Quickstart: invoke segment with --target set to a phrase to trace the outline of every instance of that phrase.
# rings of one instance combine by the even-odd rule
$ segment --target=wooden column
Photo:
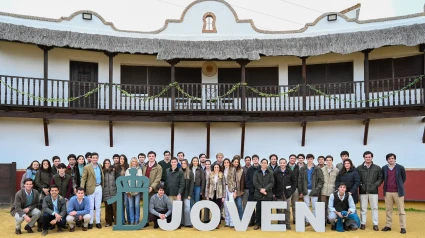
[[[110,147],[113,147],[113,123],[110,119],[109,124],[109,131],[110,143]]]
[[[306,111],[306,94],[307,88],[306,83],[307,85],[306,78],[306,59],[309,57],[300,57],[302,60],[302,73],[303,89],[303,111]],[[303,144],[302,146],[304,146]]]
[[[171,140],[170,145],[171,157],[175,156],[174,155],[174,122],[171,122]]]
[[[374,49],[367,49],[362,51],[363,55],[364,53],[364,86],[365,96],[365,100],[369,100],[369,93],[370,89],[369,88],[370,84],[369,77],[369,53]],[[369,103],[370,102],[366,101],[366,107],[369,107]]]
[[[117,54],[118,53],[110,52],[104,52],[107,57],[108,55],[109,61],[109,79],[108,83],[109,83],[108,91],[109,97],[109,103],[108,101],[109,108],[107,109],[112,110],[113,108],[113,96],[112,98],[113,92],[113,59]],[[111,147],[113,147],[112,145]],[[106,108],[106,105],[105,106]]]
[[[245,122],[243,122],[245,121],[241,122],[241,130],[242,128],[241,135],[241,152],[240,154],[241,158],[244,158],[244,154],[245,138]]]
[[[302,131],[302,137],[301,146],[303,147],[305,146],[306,134],[306,129],[307,121],[305,121],[301,123]]]
[[[422,96],[421,101],[422,105],[424,105],[425,107],[425,77],[422,77],[421,81],[422,87]],[[425,75],[425,48],[425,44],[420,44],[419,48],[420,52],[423,52],[424,53],[423,56],[424,60],[423,71],[423,75]]]
[[[424,126],[423,139],[422,137],[422,141],[425,145],[425,128]],[[422,120],[423,123],[425,123],[425,116]]]
[[[206,157],[209,158],[210,158],[210,123],[209,120],[206,124],[207,130],[207,140],[206,153]]]
[[[170,64],[171,68],[171,83],[174,83],[175,81],[175,68],[176,64],[178,64],[180,60],[176,59],[172,59],[174,60],[168,60],[167,62]],[[171,89],[171,109],[172,111],[175,110],[175,89],[173,86]]]
[[[48,126],[49,122],[48,119],[44,118],[43,119],[43,124],[44,132],[45,146],[49,146],[49,139]]]
[[[38,45],[39,48],[43,50],[43,97],[46,98],[48,97],[48,53],[53,47],[46,46],[42,45]],[[47,102],[43,101],[43,106],[47,106]]]
[[[246,109],[246,85],[245,87],[246,79],[246,65],[251,61],[247,60],[238,60],[237,62],[241,67],[241,85],[241,110],[245,111]]]
[[[366,145],[367,145],[368,141],[368,134],[369,128],[370,118],[366,118],[363,122],[364,126],[365,126],[364,131],[364,137],[363,144]]]

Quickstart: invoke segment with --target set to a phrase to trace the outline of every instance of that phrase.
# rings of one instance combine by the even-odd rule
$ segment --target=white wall
[[[288,158],[289,154],[311,153],[316,156],[323,155],[333,155],[335,163],[340,161],[339,155],[342,150],[348,150],[355,165],[359,165],[363,160],[362,155],[364,151],[369,150],[373,152],[376,163],[381,166],[385,164],[385,155],[391,152],[396,154],[399,163],[409,168],[425,168],[425,145],[421,142],[425,124],[421,122],[422,117],[371,120],[369,129],[368,146],[363,145],[364,125],[359,121],[308,122],[306,133],[306,145],[301,147],[302,128],[300,123],[246,123],[245,155],[257,154],[262,158],[267,158],[270,154],[275,153],[281,158]],[[4,163],[16,162],[19,169],[25,168],[33,160],[51,159],[53,155],[58,155],[66,162],[66,156],[71,153],[84,154],[88,151],[95,151],[99,153],[101,161],[105,158],[111,158],[114,153],[124,154],[131,158],[141,152],[146,153],[151,150],[157,152],[157,162],[163,159],[162,153],[166,150],[170,150],[170,123],[114,122],[114,148],[109,147],[109,125],[107,121],[92,121],[50,120],[49,129],[49,136],[50,146],[45,147],[42,119],[32,119],[0,118],[0,130],[2,134],[0,145]],[[211,123],[211,134],[210,157],[213,162],[217,153],[222,152],[226,158],[231,158],[235,155],[240,154],[241,136],[241,128],[239,123]],[[175,123],[175,154],[179,151],[183,151],[189,161],[192,157],[206,152],[206,130],[205,123]]]

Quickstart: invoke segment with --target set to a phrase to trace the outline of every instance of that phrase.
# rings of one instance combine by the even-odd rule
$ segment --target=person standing
[[[223,153],[220,152],[216,154],[216,160],[213,164],[212,166],[215,166],[213,165],[218,164],[222,169],[223,165],[223,161],[224,157]]]
[[[101,210],[102,192],[104,184],[104,176],[103,172],[102,167],[98,162],[98,157],[99,157],[98,153],[94,152],[91,155],[91,163],[87,164],[84,169],[83,175],[81,180],[81,184],[83,185],[87,192],[88,197],[90,200],[90,222],[88,226],[88,230],[93,228],[93,220],[94,208],[96,211],[96,226],[98,229],[102,229],[101,222]]]
[[[58,173],[57,168],[57,167],[61,162],[61,160],[59,156],[53,156],[52,159],[53,166],[52,167],[52,174],[54,175]]]
[[[234,202],[234,198],[235,199],[237,194],[236,189],[237,191],[236,184],[236,177],[234,168],[231,165],[230,161],[227,157],[223,162],[224,168],[223,175],[224,173],[225,185],[225,202],[227,201],[230,202]],[[233,222],[230,216],[230,212],[229,211],[226,203],[224,203],[225,217],[225,227],[235,228],[234,227]]]
[[[70,175],[66,174],[66,166],[64,163],[60,163],[57,167],[57,169],[58,173],[56,174],[51,178],[50,185],[57,185],[59,189],[59,195],[60,195],[67,200],[69,200],[72,194],[73,189],[73,185],[72,180]]]
[[[297,184],[297,179],[294,175],[292,170],[287,167],[287,163],[286,159],[282,158],[278,161],[280,166],[273,174],[274,180],[273,193],[273,197],[278,201],[286,201],[287,205],[287,209],[277,209],[277,213],[285,213],[285,222],[281,221],[278,221],[279,224],[286,224],[286,229],[291,231],[290,220],[290,211],[291,197],[296,188]]]
[[[275,154],[273,154],[269,156],[269,169],[274,172],[276,170],[279,168],[278,161],[277,163],[278,159],[278,156]]]
[[[30,178],[33,180],[34,184],[33,188],[39,191],[39,189],[35,183],[35,178],[37,173],[40,168],[40,163],[36,160],[35,160],[31,162],[30,166],[27,167],[26,172],[22,175],[21,182],[21,189],[25,188],[24,187],[24,183],[23,183],[26,178]]]
[[[73,196],[70,200],[68,204],[66,221],[69,225],[69,231],[74,233],[75,229],[75,223],[83,222],[82,230],[87,232],[89,221],[91,220],[91,216],[90,214],[92,211],[90,203],[93,202],[86,196],[85,195],[84,190],[81,186],[76,189],[77,191],[76,196]]]
[[[165,171],[170,168],[171,168],[171,162],[170,164],[171,157],[171,153],[167,150],[168,151],[164,151],[163,156],[164,154],[164,159],[158,163],[161,167],[163,172],[162,175],[160,184],[164,186],[164,184],[166,180],[166,173]]]
[[[139,224],[140,216],[140,193],[138,192],[128,192],[126,193],[126,197],[127,201],[126,204],[128,204],[129,216],[130,218],[128,222],[132,225],[136,225]],[[139,166],[139,165],[138,161],[136,157],[133,157],[130,162],[130,167],[126,170],[125,175],[126,176],[131,176],[130,170],[133,169],[137,169],[136,176],[143,176],[142,170]],[[135,187],[139,187],[140,186],[136,180]],[[127,185],[131,186],[130,180]]]
[[[181,198],[183,202],[183,211],[181,225],[187,227],[191,228],[193,227],[191,221],[190,215],[191,203],[191,197],[193,194],[194,182],[194,178],[193,173],[189,167],[188,161],[185,159],[179,162],[181,162],[181,168],[183,173],[184,183],[184,187],[182,195],[181,193]]]
[[[115,176],[116,179],[121,176],[125,176],[125,174],[129,166],[127,157],[123,154],[122,153],[119,157],[119,164],[115,165],[114,164]],[[122,213],[122,223],[120,224],[126,224],[126,219],[124,218],[127,217],[127,222],[130,223],[130,213],[128,201],[127,196],[124,192],[123,195],[123,201],[126,201],[121,205],[123,206]],[[120,184],[119,186],[124,186],[124,184]]]
[[[298,157],[298,164],[299,168],[301,168],[306,165],[304,161],[305,161],[305,155],[303,154],[298,154],[297,159]]]
[[[336,191],[335,186],[336,177],[338,176],[339,170],[333,166],[333,158],[331,155],[327,155],[326,158],[326,166],[321,168],[323,175],[324,179],[324,183],[323,187],[321,191],[321,201],[326,203],[325,204],[325,214],[326,214],[325,218],[326,218],[330,217],[329,216],[328,206],[329,196]],[[330,224],[330,220],[327,220],[327,223]]]
[[[207,154],[201,153],[199,156],[199,160],[201,169],[204,171],[205,171],[207,158],[206,155]]]
[[[59,195],[59,187],[56,185],[50,185],[50,195],[44,197],[43,202],[43,210],[44,212],[42,218],[42,224],[43,228],[42,237],[48,234],[49,225],[58,225],[57,232],[63,232],[63,228],[65,228],[67,211],[66,208],[66,199]]]
[[[164,172],[166,174],[165,187],[164,191],[172,203],[174,200],[181,201],[181,196],[183,192],[184,188],[184,175],[182,171],[177,167],[178,163],[177,158],[172,158],[170,162],[171,166],[171,167]]]
[[[206,190],[205,195],[207,200],[209,199],[215,203],[220,208],[221,208],[223,201],[224,203],[225,195],[225,182],[223,173],[220,171],[221,169],[220,165],[216,164],[211,172],[207,180],[206,185]],[[217,229],[221,228],[220,227],[220,222],[216,228]]]
[[[307,154],[307,165],[300,168],[298,183],[299,194],[301,198],[303,198],[308,207],[310,206],[310,199],[312,206],[313,210],[313,214],[315,214],[315,205],[318,200],[318,198],[321,194],[321,190],[324,183],[323,178],[323,174],[320,168],[314,165],[314,156],[311,154]],[[310,225],[307,221],[306,226]]]
[[[115,166],[119,166],[120,157],[119,154],[114,154],[113,157],[113,164],[114,168]]]
[[[385,156],[388,164],[382,167],[382,171],[384,184],[383,189],[385,199],[386,211],[386,224],[382,231],[391,231],[392,221],[392,214],[394,202],[396,205],[398,210],[400,227],[401,229],[400,233],[405,234],[406,232],[406,220],[404,206],[404,199],[405,193],[404,184],[406,180],[406,175],[405,168],[401,165],[396,163],[396,154],[390,153]]]
[[[92,153],[91,152],[87,152],[85,155],[86,160],[86,164],[90,164],[91,163]]]
[[[317,159],[318,163],[317,165],[320,169],[321,168],[325,167],[325,157],[321,155],[320,156],[319,155]]]
[[[239,155],[235,155],[232,160],[232,167],[233,167],[235,171],[236,195],[235,202],[238,210],[239,218],[242,219],[243,213],[242,201],[242,197],[244,194],[245,188],[244,190],[245,181],[244,172],[241,166],[240,165],[240,161],[241,157]]]
[[[33,189],[33,180],[30,178],[26,178],[24,181],[24,189],[18,191],[15,195],[15,199],[10,213],[15,219],[15,234],[21,234],[21,225],[25,219],[28,224],[23,228],[29,233],[34,233],[32,229],[39,218],[41,217],[42,213],[37,207],[39,203],[39,194],[37,190]]]
[[[138,166],[139,168],[143,168],[143,167],[145,163],[146,155],[143,153],[139,153],[138,156]]]
[[[257,202],[256,207],[256,225],[254,226],[254,230],[257,230],[261,228],[261,205],[263,201],[273,201],[273,194],[272,190],[274,186],[275,180],[274,182],[273,172],[268,169],[268,160],[264,158],[261,161],[261,169],[256,171],[253,177],[253,185],[255,189],[254,199]]]
[[[343,169],[339,171],[335,181],[335,188],[339,187],[340,183],[344,183],[346,186],[346,190],[353,198],[355,204],[359,203],[358,202],[358,188],[360,185],[360,176],[357,170],[354,166],[351,160],[352,159],[346,159],[343,164]]]
[[[105,227],[107,227],[112,226],[113,222],[116,224],[117,214],[116,205],[118,204],[115,202],[111,204],[108,204],[107,200],[108,200],[114,197],[117,193],[116,181],[114,168],[111,164],[111,162],[109,159],[105,159],[103,162],[104,184],[104,188],[102,192],[102,201],[104,202],[105,210],[105,223],[106,221]]]
[[[344,167],[344,165],[343,164],[345,160],[349,159],[349,152],[347,151],[343,151],[341,153],[340,152],[341,162],[336,165],[336,167],[340,172]]]
[[[148,154],[148,162],[144,164],[142,168],[143,174],[145,176],[149,178],[149,198],[154,195],[157,191],[158,187],[159,187],[162,176],[162,168],[156,161],[156,153],[153,151],[149,151]],[[145,226],[145,227],[149,226],[149,221],[148,221]],[[149,204],[149,201],[144,201],[144,203]]]
[[[197,202],[200,201],[201,197],[204,192],[205,188],[205,174],[201,167],[199,165],[199,160],[197,157],[193,157],[190,164],[189,168],[193,174],[194,176],[194,183],[193,192],[192,196],[191,207]]]
[[[249,188],[249,196],[248,201],[255,201],[254,195],[255,193],[255,187],[253,186],[254,174],[261,169],[261,166],[259,164],[259,156],[256,154],[255,153],[252,157],[252,166],[248,169],[247,174],[247,181]],[[254,226],[255,224],[256,212],[253,212],[249,226]]]
[[[245,165],[242,167],[244,176],[244,186],[243,201],[243,208],[244,210],[248,201],[249,195],[249,186],[247,178],[247,172],[248,170],[251,166],[251,158],[250,156],[246,156],[244,159]]]
[[[181,168],[181,160],[182,162],[185,158],[185,156],[184,152],[178,152],[177,154],[178,164],[178,168]]]
[[[296,160],[297,156],[295,154],[291,154],[289,157],[289,162],[287,165],[288,169],[289,167],[293,173],[293,175],[297,181],[296,186],[295,184],[295,189],[291,197],[291,206],[292,210],[293,224],[295,224],[296,208],[295,203],[298,202],[299,198],[298,184],[299,168],[298,163],[297,165]]]
[[[361,182],[359,190],[360,194],[361,218],[361,230],[365,230],[368,203],[370,202],[372,212],[373,230],[378,231],[378,188],[383,181],[382,168],[372,162],[373,158],[373,153],[369,151],[363,152],[364,163],[357,167],[360,177],[360,182]]]
[[[209,200],[206,197],[206,190],[208,189],[207,184],[207,182],[209,178],[211,171],[211,161],[209,160],[208,159],[205,163],[205,188],[203,198],[203,200]],[[204,223],[209,223],[210,221],[210,210],[208,208],[204,208]]]
[[[76,187],[76,185],[75,176],[77,167],[76,164],[77,163],[76,156],[73,154],[69,154],[67,158],[68,162],[68,165],[66,169],[65,173],[71,176],[71,178],[73,186],[73,194],[70,195],[76,194],[75,193],[77,185]]]
[[[85,164],[86,166],[86,160],[85,162],[84,156],[80,155],[77,157],[77,161],[75,173],[74,179],[75,177],[75,185],[76,187],[74,192],[75,192],[76,195],[76,188],[81,187],[81,180],[84,170]]]

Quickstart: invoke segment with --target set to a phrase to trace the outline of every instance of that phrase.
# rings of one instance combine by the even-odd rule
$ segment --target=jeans
[[[198,202],[199,201],[200,201],[201,186],[196,186],[196,184],[193,188],[193,193],[191,201],[191,207],[193,207],[194,203]]]
[[[240,197],[236,197],[235,200],[235,201],[238,211],[239,218],[242,219],[243,213],[242,200],[243,202],[243,196],[238,196]]]
[[[244,210],[248,201],[249,193],[249,189],[244,189],[243,200],[243,208]]]
[[[278,224],[283,224],[290,225],[290,213],[291,197],[285,200],[284,200],[283,196],[282,198],[276,198],[276,201],[283,201],[287,202],[287,208],[285,209],[277,209],[277,213],[280,214],[285,214],[285,221],[278,221]]]
[[[186,226],[190,226],[192,225],[190,215],[191,206],[190,205],[191,200],[187,199],[184,199],[183,202],[183,209],[182,216],[181,225]]]
[[[140,219],[140,194],[138,193],[137,195],[133,196],[127,196],[129,211],[130,209],[130,218],[128,222],[132,224],[134,224],[132,223],[138,224]]]
[[[227,203],[224,203],[225,213],[225,224],[229,226],[234,226],[233,223],[233,222],[230,216],[230,213],[227,206],[228,206]],[[228,191],[227,186],[226,187],[226,194],[225,201],[232,202],[234,202],[233,193]]]

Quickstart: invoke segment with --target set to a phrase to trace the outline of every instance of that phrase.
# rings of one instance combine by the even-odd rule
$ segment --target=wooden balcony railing
[[[135,85],[102,83],[44,79],[36,78],[0,75],[0,105],[13,106],[64,108],[81,109],[140,111],[238,111],[259,112],[311,111],[370,108],[425,105],[424,82],[424,77],[418,77],[398,78],[369,81],[369,92],[365,91],[365,82],[359,81],[340,83],[297,85],[258,86],[227,84],[190,84],[186,83],[166,85]],[[246,92],[244,101],[242,90]],[[306,90],[305,97],[302,90]],[[112,95],[109,87],[112,87]],[[245,102],[245,108],[241,103]],[[176,90],[171,90],[174,86]],[[171,92],[175,92],[174,97]]]

